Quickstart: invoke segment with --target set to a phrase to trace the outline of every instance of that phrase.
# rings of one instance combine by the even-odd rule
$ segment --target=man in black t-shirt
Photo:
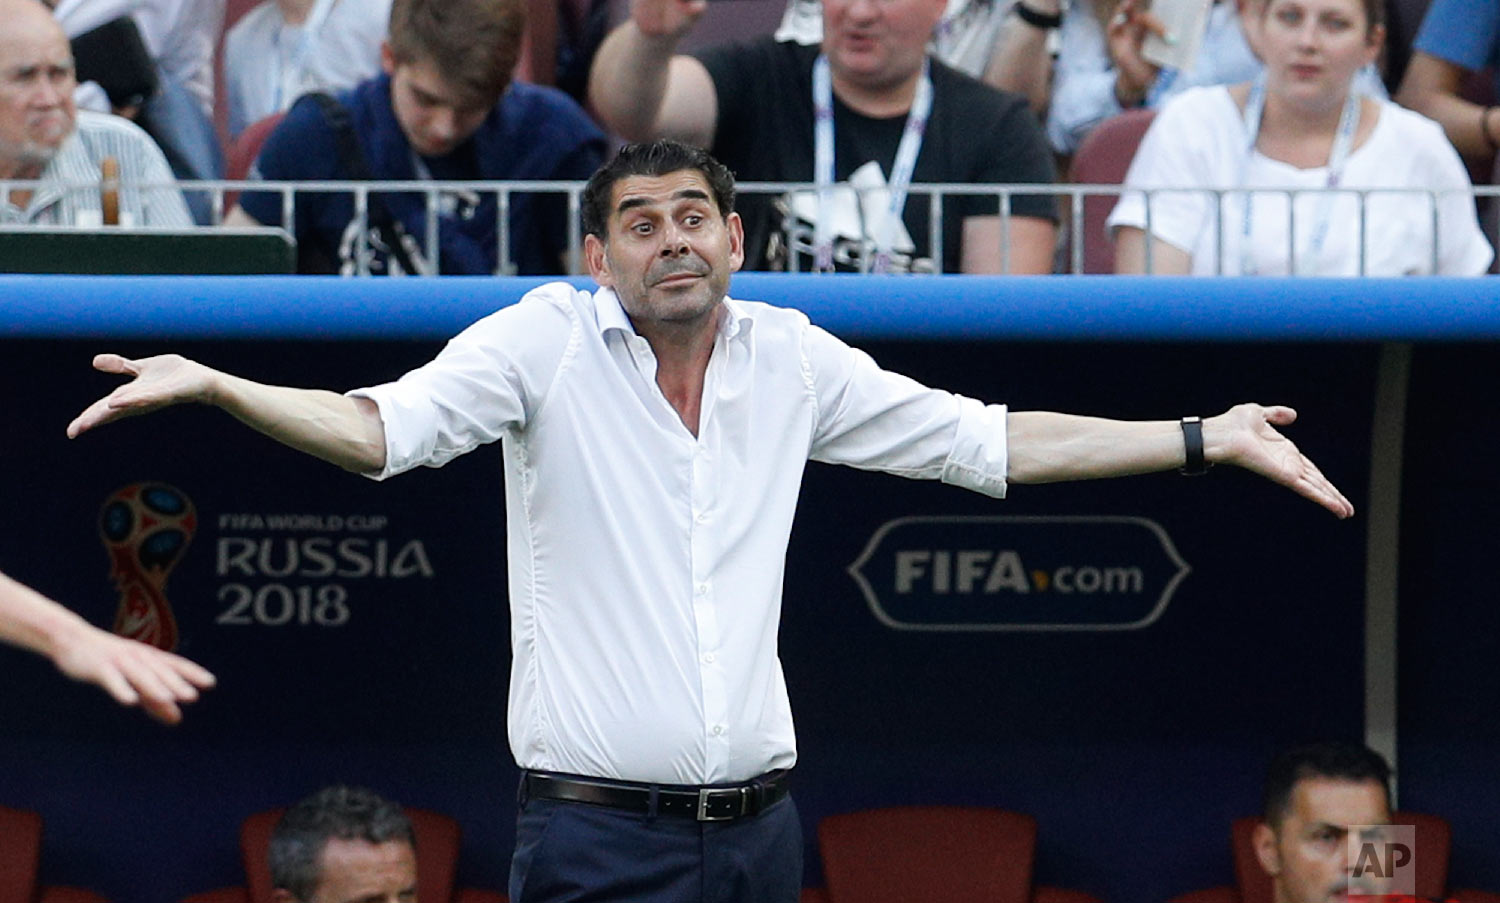
[[[671,136],[709,149],[743,181],[848,183],[849,187],[799,191],[775,199],[747,196],[741,206],[746,228],[746,268],[1050,273],[1056,237],[1056,202],[1046,195],[948,194],[942,197],[942,230],[933,235],[931,195],[921,183],[1016,184],[1053,182],[1052,158],[1040,127],[1021,97],[996,91],[929,58],[926,46],[946,0],[824,0],[824,40],[819,48],[769,40],[710,49],[694,57],[674,52],[705,7],[703,0],[634,0],[631,17],[605,39],[590,75],[590,101],[608,127],[635,141]],[[1010,216],[1002,222],[1001,203],[1008,203]]]

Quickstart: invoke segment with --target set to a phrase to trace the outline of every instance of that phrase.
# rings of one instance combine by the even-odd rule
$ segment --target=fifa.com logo
[[[1409,825],[1360,825],[1349,827],[1350,836],[1358,841],[1348,845],[1349,894],[1351,898],[1368,897],[1399,903],[1416,900],[1416,828]]]

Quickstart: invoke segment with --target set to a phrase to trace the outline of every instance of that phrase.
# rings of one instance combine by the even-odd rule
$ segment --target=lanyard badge
[[[1266,77],[1263,71],[1254,82],[1247,100],[1244,115],[1247,143],[1240,183],[1245,189],[1240,251],[1242,275],[1254,275],[1258,273],[1251,245],[1253,194],[1247,183],[1249,165],[1254,153],[1265,105]],[[1343,170],[1352,147],[1359,120],[1360,99],[1351,86],[1345,101],[1327,164],[1326,189],[1339,188]],[[1305,253],[1297,256],[1296,260],[1305,262],[1295,268],[1288,266],[1294,275],[1314,275],[1327,236],[1334,196],[1334,191],[1324,191],[1318,198],[1310,242]],[[1294,234],[1289,237],[1289,247],[1296,241]],[[1294,194],[1288,203],[1296,203]]]
[[[884,216],[876,223],[871,236],[876,252],[873,272],[888,273],[896,228],[903,213],[910,184],[931,112],[933,97],[929,60],[925,60],[897,150],[889,181],[889,204]],[[830,210],[835,173],[833,93],[830,65],[825,54],[819,54],[813,68],[813,97],[815,116],[815,183],[817,191],[817,217],[814,225],[815,265],[818,272],[833,272],[833,227]]]

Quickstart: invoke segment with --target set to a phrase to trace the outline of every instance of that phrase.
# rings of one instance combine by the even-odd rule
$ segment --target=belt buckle
[[[732,820],[744,814],[748,795],[748,788],[744,787],[737,788],[699,788],[696,815],[696,820],[702,822],[711,822]],[[739,799],[738,811],[723,815],[713,815],[708,812],[708,807],[715,794],[721,795],[728,794],[736,794]]]

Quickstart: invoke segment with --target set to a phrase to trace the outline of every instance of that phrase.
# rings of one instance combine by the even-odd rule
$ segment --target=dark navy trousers
[[[523,804],[518,819],[516,846],[509,881],[511,903],[601,903],[608,900],[648,903],[798,903],[802,874],[802,835],[799,816],[789,796],[758,815],[725,822],[699,822],[682,817],[641,815],[582,803],[532,799]]]

